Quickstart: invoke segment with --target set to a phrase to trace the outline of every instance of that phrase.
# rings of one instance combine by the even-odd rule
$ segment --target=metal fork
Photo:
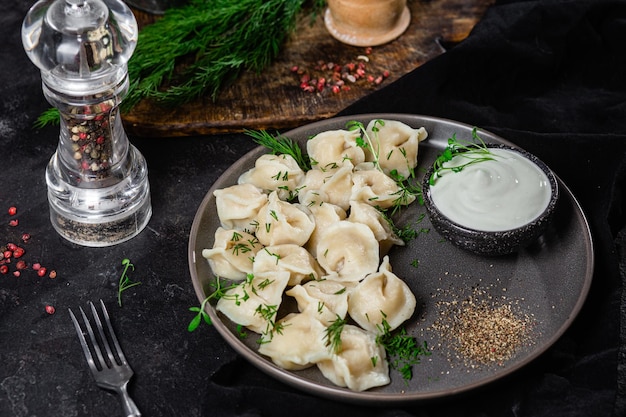
[[[127,417],[141,417],[141,414],[134,402],[130,397],[127,390],[127,385],[133,375],[133,371],[128,364],[112,327],[104,302],[100,300],[102,315],[106,324],[108,335],[115,349],[115,354],[112,350],[104,330],[98,313],[93,303],[89,302],[93,317],[99,337],[97,338],[87,317],[80,306],[80,310],[91,344],[91,350],[79,323],[71,309],[68,309],[90,369],[97,385],[102,388],[115,392],[121,396],[123,409]],[[102,346],[106,352],[106,358],[104,357]],[[95,352],[95,361],[91,351]]]

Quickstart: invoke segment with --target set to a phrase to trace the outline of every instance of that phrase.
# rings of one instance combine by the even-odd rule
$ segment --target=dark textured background
[[[0,244],[17,239],[24,231],[33,235],[24,259],[58,270],[57,279],[39,278],[32,270],[19,277],[0,276],[0,416],[120,416],[118,399],[97,388],[88,372],[66,310],[102,297],[113,312],[115,324],[136,375],[130,390],[145,416],[321,416],[325,415],[396,416],[626,416],[626,300],[623,295],[624,271],[626,257],[624,184],[626,142],[626,1],[590,0],[499,1],[488,12],[466,41],[388,87],[346,109],[343,113],[394,112],[434,115],[472,124],[501,135],[540,157],[560,176],[578,198],[589,219],[596,245],[596,268],[588,302],[570,330],[541,358],[508,378],[467,395],[403,408],[365,408],[317,398],[277,383],[238,357],[212,328],[204,327],[192,334],[185,331],[192,314],[186,310],[197,303],[190,281],[186,258],[188,234],[195,211],[213,181],[253,145],[244,135],[166,139],[131,138],[148,161],[154,213],[148,228],[132,241],[106,249],[76,247],[59,238],[49,224],[44,169],[57,144],[58,128],[32,129],[34,118],[48,107],[41,92],[39,73],[23,53],[19,29],[30,2],[3,0],[0,6]],[[132,276],[143,284],[125,293],[122,309],[115,305],[122,258],[129,258],[137,266]],[[8,227],[7,207],[17,206],[19,227]],[[54,315],[45,314],[46,303],[57,307]]]

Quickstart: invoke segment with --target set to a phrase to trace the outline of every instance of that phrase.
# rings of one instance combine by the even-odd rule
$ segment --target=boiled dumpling
[[[381,332],[383,319],[389,324],[389,330],[395,329],[412,316],[416,306],[416,298],[406,283],[391,272],[391,267],[388,256],[385,256],[378,272],[369,275],[362,281],[355,288],[350,294],[348,301],[348,311],[351,318],[364,329],[374,332]]]
[[[309,207],[326,203],[330,203],[338,206],[345,210],[349,209],[351,191],[353,183],[352,179],[353,167],[351,163],[347,163],[337,169],[327,171],[315,170],[309,170],[306,174],[303,185],[299,191],[298,197],[300,203]]]
[[[423,140],[428,136],[426,131],[422,126],[418,129],[414,129],[402,122],[390,120],[383,120],[382,123],[378,120],[371,120],[367,126],[366,131],[369,136],[377,146],[378,161],[383,171],[387,174],[394,170],[405,178],[409,178],[411,171],[417,166],[418,143]],[[365,150],[367,161],[374,161],[374,156],[369,148]]]
[[[317,261],[313,257],[307,250],[300,246],[292,244],[284,244],[280,245],[268,246],[258,252],[254,260],[253,271],[255,274],[261,272],[281,270],[290,272],[289,286],[296,285],[313,279],[315,280],[321,278],[323,272]]]
[[[379,259],[379,245],[372,231],[365,225],[344,220],[330,225],[320,233],[316,251],[318,262],[329,276],[340,281],[358,281],[362,279],[368,274],[377,271]]]
[[[260,208],[266,204],[267,200],[267,194],[261,192],[255,185],[245,183],[236,185],[222,189],[215,190],[214,193],[217,211],[222,227],[229,229],[245,230],[249,231],[254,229],[253,223],[257,215]]]
[[[342,319],[346,317],[348,309],[348,295],[350,291],[349,287],[336,281],[330,280],[322,280],[320,281],[310,281],[303,285],[297,285],[286,291],[286,294],[296,299],[299,311],[310,313],[314,317],[325,324],[328,325],[338,317]]]
[[[251,273],[253,269],[253,260],[257,252],[263,247],[256,238],[256,237],[246,232],[218,227],[215,233],[214,245],[212,249],[203,249],[202,256],[208,260],[213,272],[216,276],[233,280],[241,280],[245,279],[247,274]]]
[[[300,370],[311,366],[320,361],[329,359],[331,355],[330,351],[326,345],[325,336],[326,326],[318,320],[312,317],[310,313],[291,313],[278,321],[277,325],[281,330],[273,333],[271,338],[265,338],[259,346],[259,353],[268,356],[277,365],[288,370]]]
[[[341,207],[328,203],[327,204],[315,205],[308,207],[315,220],[315,228],[308,241],[305,247],[316,259],[317,257],[317,246],[319,241],[319,237],[327,227],[341,220],[345,220],[347,215],[345,211]]]
[[[322,170],[332,169],[343,165],[344,163],[349,162],[353,165],[357,165],[365,160],[365,155],[363,149],[357,145],[356,139],[359,137],[359,131],[333,130],[320,133],[307,141],[307,153],[312,161],[312,165],[313,169]]]
[[[356,201],[351,202],[350,214],[348,220],[352,222],[365,224],[372,230],[380,245],[380,255],[386,254],[393,245],[404,246],[405,242],[395,234],[388,220],[383,216],[381,212],[371,205]]]
[[[353,184],[351,195],[351,200],[365,203],[385,209],[392,207],[400,201],[404,204],[408,205],[415,200],[415,196],[411,194],[407,195],[405,199],[401,199],[402,190],[394,180],[379,170],[373,169],[358,169],[354,171],[352,178]]]
[[[345,325],[340,336],[341,341],[338,351],[332,355],[331,359],[321,361],[316,364],[324,376],[337,385],[359,392],[374,387],[386,385],[390,382],[389,373],[389,368],[384,348],[376,342],[376,336],[372,333],[351,325]]]
[[[224,314],[233,322],[246,327],[252,331],[265,335],[269,337],[274,332],[276,315],[282,301],[282,296],[289,279],[289,273],[285,271],[274,271],[263,274],[250,275],[235,287],[226,291],[216,304],[216,309]]]
[[[303,207],[296,204],[291,204],[280,200],[276,192],[272,192],[269,196],[267,204],[259,210],[257,218],[257,226],[256,235],[259,241],[265,246],[284,244],[295,244],[302,247],[309,239],[315,227],[315,223],[312,215],[306,212]]]
[[[238,184],[248,183],[253,185],[262,190],[266,190],[267,192],[276,191],[282,200],[288,200],[296,197],[298,188],[304,179],[304,172],[292,156],[284,154],[279,155],[265,154],[256,159],[255,167],[244,173],[238,179]]]

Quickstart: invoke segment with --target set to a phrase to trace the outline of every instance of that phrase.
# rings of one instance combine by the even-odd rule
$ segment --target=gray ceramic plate
[[[516,371],[542,354],[565,332],[580,311],[591,284],[593,268],[593,246],[588,224],[578,203],[565,184],[558,180],[563,191],[553,224],[537,243],[519,253],[505,257],[485,258],[462,250],[445,241],[432,229],[423,207],[415,203],[401,213],[395,224],[400,226],[415,221],[415,227],[426,230],[406,246],[392,249],[390,257],[394,273],[406,280],[419,301],[414,318],[405,323],[406,330],[420,340],[425,340],[432,349],[432,354],[414,367],[414,377],[407,384],[397,371],[391,370],[391,384],[363,392],[355,392],[335,386],[324,378],[315,367],[295,372],[283,370],[258,353],[255,337],[240,338],[234,324],[213,309],[213,304],[206,307],[216,329],[237,352],[264,372],[292,386],[319,396],[355,403],[385,404],[409,402],[437,398],[467,391],[495,381]],[[460,299],[477,285],[490,295],[514,304],[518,312],[532,318],[531,342],[522,344],[513,357],[501,364],[475,366],[458,357],[457,351],[429,326],[440,319],[440,303]],[[219,225],[212,191],[235,184],[239,175],[253,166],[257,157],[266,152],[262,147],[245,155],[221,176],[207,193],[196,214],[191,231],[188,256],[193,285],[200,302],[211,292],[210,284],[214,279],[209,265],[201,256],[202,249],[212,247],[214,232]],[[447,139],[455,132],[459,138],[471,138],[471,126],[438,118],[397,114],[376,114],[329,119],[292,130],[284,135],[302,143],[311,135],[327,130],[344,128],[347,121],[358,120],[365,124],[374,118],[399,120],[413,127],[426,127],[430,137],[420,144],[418,172],[422,174],[447,144]],[[485,131],[478,132],[485,141],[513,145],[500,137]],[[418,268],[411,264],[418,260]]]

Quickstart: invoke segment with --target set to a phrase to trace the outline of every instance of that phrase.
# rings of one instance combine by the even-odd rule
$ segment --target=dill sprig
[[[341,334],[344,328],[347,323],[347,320],[343,319],[338,315],[337,315],[335,320],[325,329],[325,336],[324,334],[325,345],[328,346],[333,353],[338,354],[341,350],[342,341],[341,340]]]
[[[136,50],[129,63],[130,91],[122,106],[123,111],[130,109],[143,98],[150,98],[158,102],[175,105],[191,101],[208,94],[215,100],[224,86],[236,78],[245,70],[260,72],[274,60],[287,37],[295,30],[297,17],[307,0],[193,0],[187,5],[166,10],[163,18],[150,25],[145,26],[140,32]],[[317,0],[313,6],[319,7]]]
[[[308,156],[296,142],[289,138],[278,134],[274,136],[266,131],[261,131],[245,130],[246,134],[252,137],[255,143],[265,147],[276,155],[284,154],[292,156],[302,170],[307,171],[311,169],[311,162]]]
[[[436,159],[433,164],[433,171],[429,179],[430,185],[434,185],[437,178],[441,177],[442,173],[446,171],[459,172],[468,166],[484,161],[493,160],[492,154],[487,146],[477,133],[477,127],[472,128],[472,137],[473,141],[467,141],[456,139],[456,132],[448,140],[448,145],[440,155]],[[450,162],[455,156],[463,156],[467,161],[459,165],[449,166],[445,166],[445,163]]]
[[[58,109],[53,107],[47,109],[39,115],[33,125],[34,128],[39,129],[43,128],[49,125],[60,125],[60,113]]]

